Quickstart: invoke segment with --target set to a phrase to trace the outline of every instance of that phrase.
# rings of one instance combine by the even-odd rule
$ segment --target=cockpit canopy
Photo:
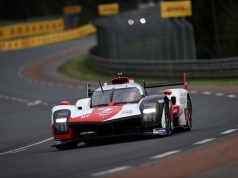
[[[117,105],[129,103],[136,103],[140,101],[142,97],[138,88],[136,87],[129,87],[125,88],[120,88],[116,89],[114,88],[107,90],[103,90],[105,91],[98,90],[93,93],[91,103],[92,107],[105,106],[109,105],[108,104],[108,103],[112,103],[115,105]]]

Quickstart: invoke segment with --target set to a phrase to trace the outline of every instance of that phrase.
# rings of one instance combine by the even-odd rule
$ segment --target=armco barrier
[[[91,50],[90,54],[90,63],[92,67],[99,71],[110,74],[114,74],[118,72],[122,72],[128,75],[135,76],[160,77],[158,78],[181,78],[182,73],[186,72],[190,78],[223,78],[238,77],[238,58],[223,59],[215,60],[203,60],[181,61],[177,60],[169,61],[163,61],[135,60],[112,60],[99,57],[93,54]]]
[[[68,40],[72,40],[84,37],[90,34],[95,32],[96,30],[93,25],[89,24],[88,24],[73,30],[64,31],[55,33],[49,34],[33,37],[28,38],[20,39],[5,41],[0,42],[0,51],[5,51],[19,49],[39,46],[46,45],[54,43],[68,41]]]

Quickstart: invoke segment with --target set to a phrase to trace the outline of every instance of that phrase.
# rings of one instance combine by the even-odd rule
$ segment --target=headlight
[[[58,110],[54,112],[53,116],[54,120],[54,128],[55,134],[60,135],[67,134],[69,130],[67,121],[70,116],[71,115],[70,110],[66,109],[61,109],[63,110]]]
[[[148,108],[143,110],[143,114],[148,114],[155,113],[156,112],[156,108]]]
[[[67,122],[67,118],[58,118],[57,120],[56,118],[56,123],[63,123]]]
[[[54,117],[53,115],[54,119],[61,118],[66,118],[70,117],[71,112],[69,111],[71,110],[65,109],[61,109],[63,110],[58,110],[54,112]]]

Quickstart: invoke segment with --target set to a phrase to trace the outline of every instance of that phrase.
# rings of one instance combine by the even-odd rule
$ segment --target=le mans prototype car
[[[86,142],[91,140],[95,140],[99,138],[111,137],[135,134],[148,135],[146,134],[161,135],[168,135],[172,134],[173,130],[177,128],[182,128],[186,130],[191,130],[192,126],[192,106],[188,90],[186,74],[184,74],[184,82],[152,84],[141,84],[135,83],[133,79],[126,77],[119,73],[117,78],[112,79],[111,84],[105,83],[103,86],[99,80],[100,87],[94,91],[88,85],[87,90],[88,97],[77,101],[75,105],[71,105],[68,101],[62,101],[60,105],[52,107],[52,132],[56,148],[61,149],[66,149],[76,147],[79,142]],[[150,88],[174,86],[176,85],[184,85],[184,88],[168,89],[163,90],[161,93],[154,95],[148,95],[146,89]]]

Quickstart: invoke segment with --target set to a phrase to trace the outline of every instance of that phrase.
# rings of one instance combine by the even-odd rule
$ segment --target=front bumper
[[[139,134],[142,132],[141,128],[141,115],[136,115],[138,116],[134,116],[123,118],[122,118],[115,120],[111,120],[104,122],[86,122],[68,123],[69,129],[70,127],[73,131],[73,137],[76,139],[85,140],[90,139],[101,138],[118,136],[134,134]]]

